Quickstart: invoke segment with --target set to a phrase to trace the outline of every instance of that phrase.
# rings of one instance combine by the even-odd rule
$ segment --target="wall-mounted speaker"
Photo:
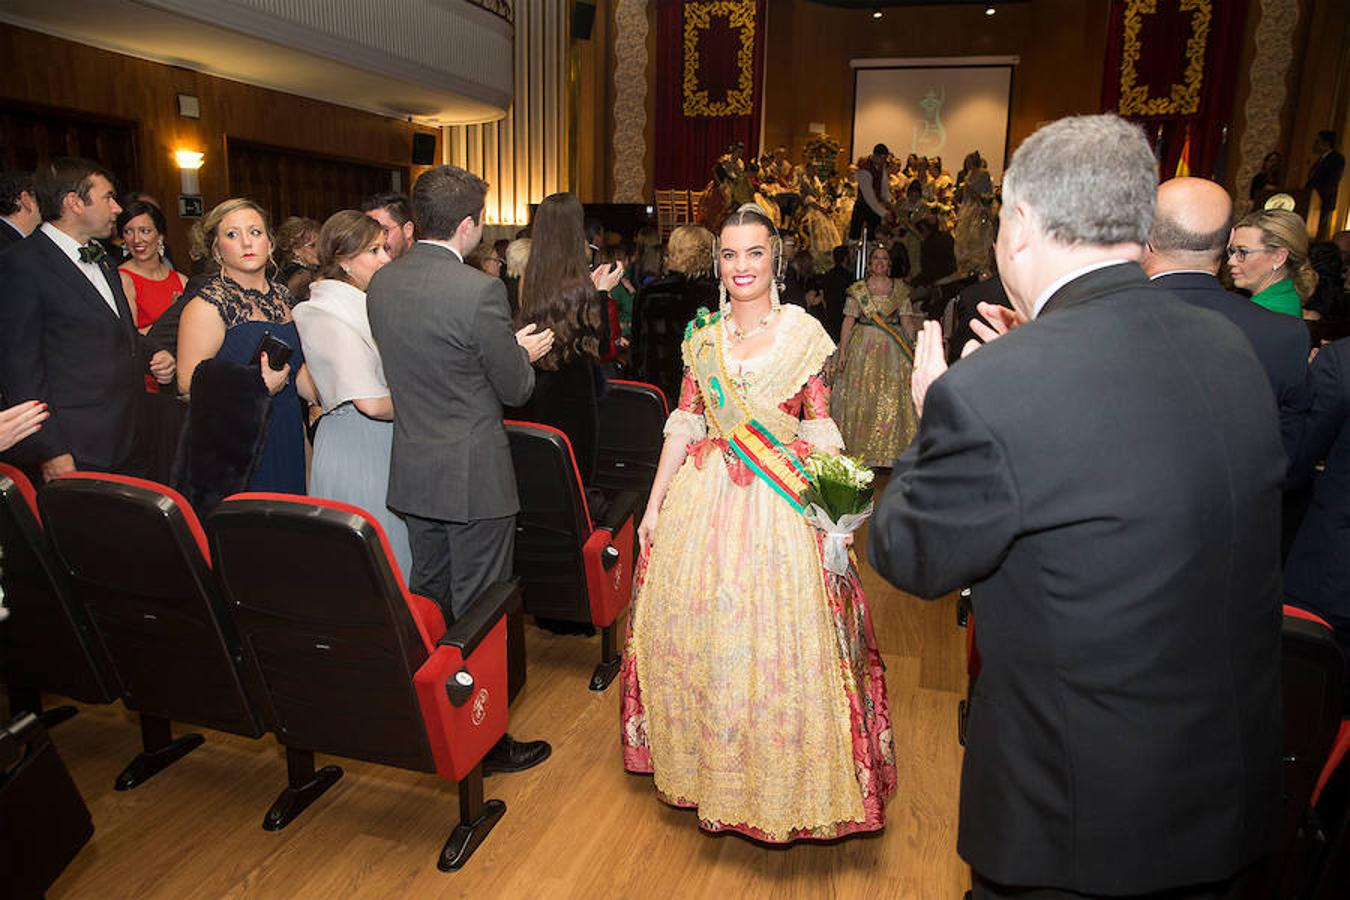
[[[574,40],[587,40],[591,38],[597,9],[595,3],[585,2],[578,2],[573,6],[571,24],[571,33]]]
[[[413,137],[411,162],[415,165],[426,166],[435,165],[436,135],[420,132],[414,132]]]

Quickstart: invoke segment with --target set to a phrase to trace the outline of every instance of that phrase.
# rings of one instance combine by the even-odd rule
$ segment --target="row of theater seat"
[[[1345,692],[1347,665],[1328,622],[1310,612],[1287,604],[1283,607],[1281,670],[1283,727],[1282,751],[1283,801],[1277,839],[1264,874],[1263,895],[1286,900],[1343,900],[1350,895],[1350,696]],[[974,615],[971,609],[971,589],[966,589],[958,602],[958,624],[967,628],[966,642],[968,686],[967,696],[958,706],[958,741],[965,746],[971,695],[981,669]]]
[[[434,773],[458,783],[460,819],[438,859],[444,871],[461,867],[505,811],[500,801],[484,800],[481,760],[506,730],[511,663],[523,660],[523,645],[509,649],[507,617],[517,612],[590,623],[601,629],[602,658],[590,684],[597,691],[608,686],[619,666],[613,627],[631,594],[635,519],[655,471],[666,407],[659,390],[625,382],[615,387],[623,417],[608,416],[597,479],[611,490],[605,521],[593,522],[570,445],[561,431],[530,423],[506,423],[522,500],[517,547],[517,580],[492,586],[468,616],[447,626],[436,603],[407,591],[378,522],[364,510],[331,501],[277,494],[239,494],[223,502],[202,525],[184,499],[166,486],[122,476],[75,473],[35,490],[19,471],[0,465],[0,542],[8,620],[0,628],[0,648],[12,714],[40,710],[40,691],[91,703],[121,701],[140,716],[143,749],[116,778],[119,791],[136,787],[200,745],[201,735],[172,736],[171,722],[187,723],[257,739],[270,731],[287,750],[287,784],[263,819],[265,829],[282,829],[342,776],[338,766],[315,767],[316,752]],[[55,709],[41,716],[49,726],[63,715]]]

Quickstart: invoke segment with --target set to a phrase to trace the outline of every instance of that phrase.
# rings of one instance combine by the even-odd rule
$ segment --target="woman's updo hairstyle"
[[[1268,249],[1275,250],[1284,249],[1287,253],[1286,266],[1301,300],[1307,300],[1316,290],[1318,277],[1309,260],[1309,243],[1305,221],[1295,212],[1277,209],[1266,209],[1250,213],[1237,223],[1236,228],[1254,228],[1261,231],[1263,242]]]
[[[341,267],[342,262],[368,249],[376,239],[383,235],[382,226],[369,216],[356,210],[340,210],[328,218],[319,229],[317,242],[318,270],[315,279],[332,279],[352,284],[351,278]]]
[[[783,273],[782,240],[777,228],[761,207],[751,201],[743,204],[725,218],[719,230],[719,239],[714,247],[713,262],[715,276],[720,277],[720,232],[728,227],[757,224],[763,226],[770,235],[774,278],[781,278]]]
[[[207,215],[192,226],[190,233],[191,242],[190,255],[193,260],[206,262],[218,268],[219,262],[216,258],[215,247],[217,232],[223,218],[241,209],[250,209],[258,213],[262,220],[270,244],[275,241],[267,211],[254,201],[246,198],[232,198],[224,201],[212,209]]]

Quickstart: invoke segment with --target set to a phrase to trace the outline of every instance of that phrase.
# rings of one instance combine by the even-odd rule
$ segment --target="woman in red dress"
[[[163,253],[166,225],[162,211],[153,204],[140,200],[130,202],[118,218],[117,227],[130,257],[118,268],[124,291],[135,317],[138,330],[144,334],[183,291],[187,279],[165,260]]]

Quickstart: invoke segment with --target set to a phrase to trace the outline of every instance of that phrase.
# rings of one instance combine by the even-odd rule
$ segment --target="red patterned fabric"
[[[1223,181],[1226,146],[1225,128],[1230,121],[1244,31],[1247,4],[1222,0],[1206,0],[1210,12],[1206,24],[1193,5],[1182,6],[1185,0],[1112,0],[1102,94],[1102,110],[1118,112],[1143,126],[1159,158],[1161,178],[1172,178],[1189,136],[1189,168],[1192,175]],[[1133,86],[1146,88],[1151,101],[1170,97],[1174,86],[1187,85],[1188,49],[1202,22],[1204,57],[1197,108],[1192,112],[1145,113],[1134,111],[1135,104],[1123,95],[1123,82],[1130,81],[1126,60],[1134,60]],[[1137,54],[1127,54],[1127,22],[1137,16]]]
[[[749,110],[742,115],[687,115],[691,90],[717,107],[744,81],[741,65],[744,28],[733,25],[725,11],[732,6],[719,0],[658,0],[657,18],[655,187],[659,189],[701,189],[707,182],[716,160],[736,141],[743,142],[747,159],[758,155],[765,48],[765,0],[749,0],[754,10],[754,29]],[[713,7],[707,27],[692,27],[697,63],[694,81],[686,85],[686,14],[689,7]]]

